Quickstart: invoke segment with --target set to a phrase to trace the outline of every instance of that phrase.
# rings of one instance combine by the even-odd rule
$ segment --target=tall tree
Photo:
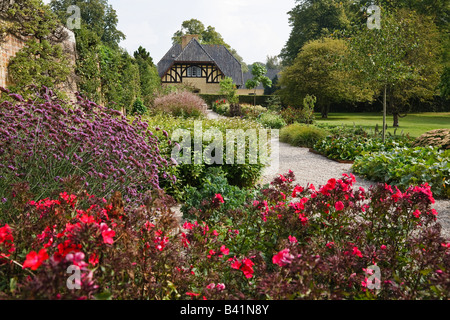
[[[139,72],[140,84],[140,96],[142,99],[144,104],[148,106],[153,102],[155,92],[160,85],[161,81],[156,67],[154,64],[149,52],[144,48],[140,46],[137,51],[134,52],[135,63],[137,64]]]
[[[345,102],[353,102],[372,101],[374,93],[369,86],[359,74],[356,70],[341,70],[339,67],[342,58],[349,55],[347,43],[343,40],[325,38],[321,40],[310,41],[303,47],[291,66],[287,67],[281,72],[280,87],[279,93],[285,104],[300,108],[303,106],[303,99],[308,95],[314,95],[317,99],[317,105],[322,109],[322,118],[327,118],[330,106],[334,103]]]
[[[280,55],[283,61],[283,65],[291,65],[302,47],[309,41],[318,39],[329,36],[336,30],[345,30],[350,27],[352,19],[352,12],[357,10],[353,0],[296,0],[297,5],[292,10],[288,12],[289,16],[289,22],[292,28],[289,38]]]
[[[67,19],[72,15],[67,12],[67,8],[72,5],[76,5],[80,8],[81,18],[81,29],[87,29],[93,31],[100,39],[103,43],[111,47],[116,48],[118,47],[121,40],[125,39],[125,35],[117,29],[118,19],[116,11],[109,5],[107,0],[51,0],[50,5],[52,9],[57,15],[61,23],[66,24]],[[77,34],[77,30],[73,31]]]
[[[439,33],[433,21],[428,17],[421,15],[409,10],[403,9],[389,13],[384,9],[382,16],[380,29],[370,29],[364,26],[354,35],[350,39],[349,44],[351,53],[348,67],[358,70],[372,83],[372,87],[383,95],[384,108],[385,112],[391,112],[394,117],[393,127],[399,126],[399,118],[402,113],[407,113],[409,101],[413,98],[424,100],[431,99],[437,92],[437,87],[442,70],[440,59],[441,45],[439,41]]]

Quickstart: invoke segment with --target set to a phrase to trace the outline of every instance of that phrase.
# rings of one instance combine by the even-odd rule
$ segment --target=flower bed
[[[140,207],[124,208],[118,195],[107,201],[85,193],[74,195],[63,193],[57,197],[28,202],[9,224],[4,223],[5,211],[0,216],[0,297],[7,299],[36,298],[47,299],[219,299],[448,299],[450,291],[450,241],[441,237],[436,218],[437,212],[429,207],[435,201],[428,185],[412,187],[403,192],[394,187],[381,184],[370,190],[353,190],[354,177],[346,175],[341,179],[331,179],[323,186],[299,186],[294,184],[294,174],[290,172],[273,181],[270,188],[262,190],[242,207],[225,211],[217,221],[207,219],[228,200],[218,193],[204,200],[196,219],[178,222],[165,205],[167,199],[162,193]],[[78,276],[68,278],[67,270],[80,270]],[[378,266],[381,277],[374,273]],[[81,288],[73,291],[72,285]]]

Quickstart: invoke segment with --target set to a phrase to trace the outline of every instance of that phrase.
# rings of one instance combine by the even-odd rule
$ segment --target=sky
[[[118,29],[126,35],[126,39],[119,44],[131,54],[141,45],[149,52],[156,64],[172,46],[171,38],[176,31],[180,29],[183,21],[194,18],[199,20],[206,26],[212,26],[221,34],[224,39],[243,59],[248,64],[259,62],[265,63],[268,55],[272,56],[279,55],[289,37],[290,29],[287,12],[295,6],[295,0],[187,0],[183,1],[163,0],[109,0],[108,3],[116,10],[119,20]],[[46,4],[51,0],[44,0]]]

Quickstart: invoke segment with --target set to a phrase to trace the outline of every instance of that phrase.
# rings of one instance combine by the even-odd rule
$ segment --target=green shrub
[[[286,126],[286,123],[280,115],[273,113],[271,113],[267,112],[260,115],[257,119],[257,121],[263,125],[264,127],[274,129],[280,129],[285,126]]]
[[[356,157],[361,155],[365,152],[371,152],[386,151],[398,147],[410,147],[412,142],[410,138],[405,136],[387,136],[384,144],[381,139],[383,138],[376,136],[343,135],[335,134],[326,137],[315,144],[314,149],[330,159],[339,160],[345,160],[354,161]]]
[[[327,131],[323,129],[313,126],[296,123],[293,124],[288,126],[281,129],[280,134],[280,141],[291,144],[291,145],[301,147],[313,148],[315,144],[323,139],[327,136]]]
[[[185,185],[195,186],[203,185],[207,168],[220,166],[224,172],[230,184],[241,187],[251,187],[257,182],[261,175],[267,159],[262,159],[259,155],[256,164],[251,163],[249,156],[249,152],[245,152],[245,164],[227,164],[226,157],[226,134],[228,129],[240,129],[244,131],[251,129],[255,129],[259,138],[259,129],[264,129],[261,125],[254,121],[244,119],[232,118],[225,119],[215,120],[208,119],[198,120],[202,125],[203,132],[209,129],[216,128],[222,133],[224,150],[223,151],[223,164],[214,164],[208,165],[203,162],[200,164],[194,164],[194,155],[192,152],[192,160],[190,165],[185,163],[177,165],[175,174],[178,179],[176,186],[167,184],[168,190],[172,195],[178,194],[180,197]],[[191,132],[191,139],[193,142],[194,136],[194,131],[195,119],[186,119],[176,118],[169,115],[157,115],[145,119],[152,131],[157,135],[161,137],[161,142],[160,151],[165,155],[171,155],[174,148],[175,140],[169,144],[163,139],[165,132],[170,138],[175,129],[185,129]],[[203,150],[210,145],[211,141],[203,140]],[[154,131],[156,127],[160,130]],[[191,150],[194,151],[193,145]]]
[[[222,168],[218,167],[219,168],[208,168],[204,178],[204,182],[201,186],[195,187],[190,186],[186,187],[184,197],[185,201],[181,209],[184,218],[215,221],[218,220],[220,214],[224,214],[229,210],[241,208],[251,195],[251,191],[240,188],[236,186],[230,185]],[[224,201],[222,206],[218,200],[217,195],[220,195]],[[195,212],[201,216],[192,215],[191,212]]]
[[[145,114],[147,112],[147,108],[142,101],[143,100],[138,99],[137,98],[133,104],[132,114],[136,114],[141,115]]]
[[[367,153],[357,158],[353,166],[354,172],[375,181],[384,182],[390,184],[394,184],[402,188],[406,188],[412,185],[417,185],[427,183],[430,185],[433,192],[437,196],[450,198],[450,150],[442,151],[435,147],[430,147],[402,148],[398,148],[388,151],[373,153]]]

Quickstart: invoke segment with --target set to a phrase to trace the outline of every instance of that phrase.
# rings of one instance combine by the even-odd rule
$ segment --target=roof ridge
[[[194,40],[196,42],[203,51],[211,60],[217,64],[216,62],[211,56],[204,48],[202,44],[195,38],[192,38],[186,46],[182,49],[180,53],[174,60],[175,61],[179,60],[178,59],[185,51],[191,44]]]

